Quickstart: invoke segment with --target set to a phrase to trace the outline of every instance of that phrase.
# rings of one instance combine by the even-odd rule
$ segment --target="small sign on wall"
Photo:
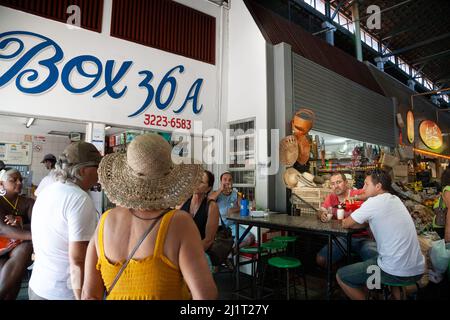
[[[0,143],[0,159],[6,163],[12,165],[31,165],[32,159],[32,144],[28,142],[22,142],[20,143]]]
[[[427,147],[434,150],[438,149],[442,146],[443,142],[442,133],[440,129],[437,124],[432,121],[428,120],[424,120],[426,121],[422,121],[419,127],[419,133],[422,140]]]
[[[33,137],[34,141],[34,142],[41,143],[45,143],[46,141],[46,137],[44,136],[35,136]]]

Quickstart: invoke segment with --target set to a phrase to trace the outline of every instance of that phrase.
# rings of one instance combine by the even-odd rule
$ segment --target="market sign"
[[[203,125],[203,130],[218,127],[217,96],[217,66],[161,50],[82,29],[70,29],[64,24],[28,14],[0,6],[0,109],[0,113],[21,115],[113,124],[117,126],[157,129],[170,132],[176,129],[181,129],[194,131],[194,123]]]
[[[414,116],[412,112],[413,111],[408,111],[407,116],[407,131],[408,141],[412,144],[414,141]]]
[[[426,121],[422,121],[419,127],[419,133],[422,140],[427,147],[434,150],[438,149],[442,146],[443,142],[442,133],[440,129],[436,123],[432,121],[428,120],[424,120]]]

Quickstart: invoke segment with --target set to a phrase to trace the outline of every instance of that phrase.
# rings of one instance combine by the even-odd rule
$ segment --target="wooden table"
[[[342,227],[341,221],[334,220],[324,223],[319,220],[316,216],[293,216],[286,214],[271,212],[267,216],[261,217],[241,216],[238,214],[229,214],[227,219],[235,222],[236,233],[235,234],[235,243],[238,249],[239,247],[237,244],[244,238],[246,233],[254,226],[258,228],[258,247],[261,242],[260,228],[265,228],[288,231],[299,233],[316,234],[328,237],[328,262],[332,262],[332,245],[333,241],[346,255],[348,264],[351,262],[351,242],[353,234],[361,231],[361,229],[346,229]],[[329,300],[331,296],[332,286],[332,263],[327,263],[327,299]],[[236,289],[239,291],[240,274],[239,267],[239,251],[235,257],[236,273]],[[239,224],[248,225],[246,232],[239,240]],[[347,240],[347,248],[342,248],[341,244],[335,239],[338,237],[345,237]]]

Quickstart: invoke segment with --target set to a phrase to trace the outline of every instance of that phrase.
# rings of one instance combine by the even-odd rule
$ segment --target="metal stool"
[[[403,284],[396,283],[382,282],[381,286],[382,286],[383,293],[384,297],[384,300],[388,300],[389,296],[389,293],[393,292],[392,291],[392,287],[396,287],[400,289],[400,300],[406,300],[407,297],[405,288],[409,286],[416,286],[418,291],[420,290],[419,286],[417,282],[411,282],[401,283]]]
[[[267,251],[266,250],[265,248],[261,246],[262,247],[245,247],[240,249],[240,252],[243,253],[251,254],[252,255],[251,266],[251,275],[252,279],[251,288],[251,298],[256,298],[256,294],[257,280],[259,272],[258,271],[260,262],[259,261],[260,255]]]
[[[286,270],[286,297],[288,301],[290,298],[290,287],[291,289],[290,280],[290,275],[289,270],[294,269],[301,268],[302,266],[300,260],[296,258],[283,256],[284,257],[273,257],[268,260],[268,264],[273,267],[277,268],[278,270],[282,270],[282,269]],[[302,273],[304,286],[305,298],[308,299],[307,292],[307,287],[305,273],[303,270]],[[296,299],[296,295],[295,270],[294,272],[293,284],[294,288],[294,295]]]

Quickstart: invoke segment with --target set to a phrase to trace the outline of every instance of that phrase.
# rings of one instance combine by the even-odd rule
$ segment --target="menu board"
[[[32,143],[28,142],[23,142],[19,143],[0,143],[0,160],[4,161],[6,164],[15,165],[31,165],[32,159]]]

